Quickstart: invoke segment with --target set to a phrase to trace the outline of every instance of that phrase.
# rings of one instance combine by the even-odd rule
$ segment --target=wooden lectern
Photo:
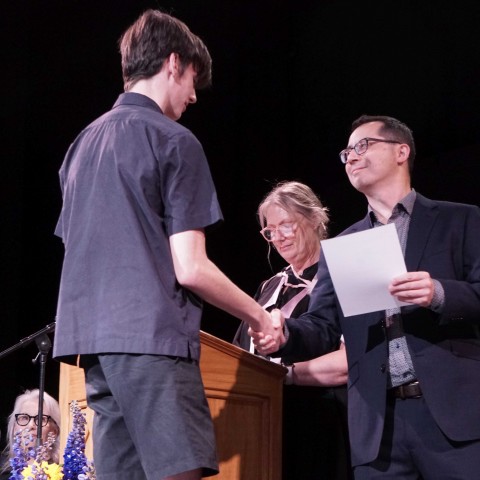
[[[282,391],[285,368],[279,365],[258,357],[204,332],[201,332],[202,351],[200,365],[206,394],[215,427],[220,473],[214,478],[224,480],[281,480],[282,401]],[[86,453],[89,460],[93,458],[91,431],[93,414],[86,405],[83,369],[62,363],[60,373],[60,386],[59,397],[62,416],[61,429],[61,449],[65,446],[68,433],[71,428],[72,420],[69,413],[69,407],[72,400],[77,400],[81,409],[85,411],[87,419],[86,435],[87,439]]]

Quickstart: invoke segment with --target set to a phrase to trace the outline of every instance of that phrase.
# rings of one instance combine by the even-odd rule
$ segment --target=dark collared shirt
[[[177,284],[168,237],[179,232],[205,228],[221,220],[222,216],[208,165],[202,147],[194,135],[186,128],[164,116],[158,105],[148,97],[134,93],[121,94],[113,109],[83,130],[70,147],[60,171],[63,206],[55,233],[63,239],[65,252],[58,304],[54,353],[56,357],[108,352],[168,355],[198,359],[200,350],[199,333],[202,306],[200,300]]]

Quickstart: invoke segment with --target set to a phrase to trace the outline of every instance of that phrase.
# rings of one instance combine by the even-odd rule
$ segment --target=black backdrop
[[[457,1],[441,6],[435,1],[291,1],[167,0],[163,2],[134,0],[47,0],[2,2],[0,17],[2,37],[2,172],[0,176],[1,294],[2,321],[0,351],[54,321],[63,247],[53,233],[61,202],[57,173],[67,147],[81,128],[110,107],[122,89],[117,39],[125,28],[146,8],[159,7],[183,19],[207,44],[213,57],[214,84],[180,120],[194,132],[203,144],[212,169],[226,221],[208,237],[209,256],[242,288],[252,295],[260,281],[272,274],[266,258],[267,246],[259,235],[254,210],[263,196],[277,180],[294,179],[309,183],[331,210],[331,235],[336,234],[365,213],[364,198],[349,185],[336,153],[345,146],[351,121],[362,113],[394,115],[412,127],[417,141],[418,158],[413,184],[421,193],[435,198],[479,204],[479,148],[480,8],[476,2]],[[34,343],[0,361],[1,386],[0,419],[3,440],[6,419],[16,395],[24,389],[38,386],[38,367],[30,363],[37,351]],[[202,329],[230,341],[239,322],[207,305]],[[58,363],[48,359],[46,389],[56,397],[58,386]],[[280,259],[272,257],[274,270],[282,265]]]

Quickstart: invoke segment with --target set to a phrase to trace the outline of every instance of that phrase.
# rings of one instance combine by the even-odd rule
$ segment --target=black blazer
[[[417,376],[421,384],[425,399],[437,424],[447,437],[455,441],[467,441],[480,439],[480,357],[480,209],[476,206],[430,200],[417,194],[409,229],[405,258],[407,271],[426,271],[441,283],[445,292],[445,304],[441,314],[416,306],[402,307],[403,325]],[[325,262],[322,257],[319,265],[318,282],[312,293],[309,311],[293,321],[287,320],[289,335],[287,343],[277,354],[288,360],[299,361],[318,356],[331,349],[331,344],[337,342],[340,332],[344,334],[349,367],[348,395],[349,413],[349,426],[353,466],[374,461],[378,454],[383,428],[386,404],[388,350],[384,327],[384,311],[343,318]],[[369,216],[345,230],[342,235],[370,229]]]

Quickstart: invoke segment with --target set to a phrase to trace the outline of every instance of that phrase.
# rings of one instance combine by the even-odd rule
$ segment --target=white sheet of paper
[[[343,236],[321,241],[322,248],[338,299],[345,317],[403,306],[408,304],[397,300],[389,293],[388,286],[393,278],[407,271],[395,225],[392,223],[387,225]]]

